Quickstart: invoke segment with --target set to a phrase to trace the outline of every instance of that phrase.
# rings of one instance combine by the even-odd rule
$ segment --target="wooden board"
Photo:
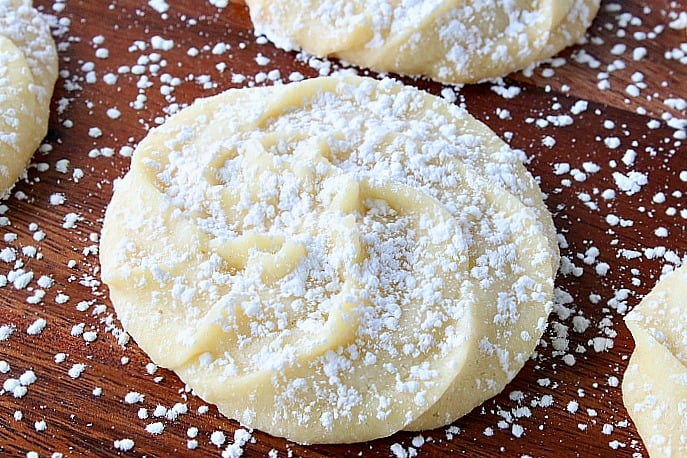
[[[159,367],[153,374],[150,362],[133,341],[121,346],[115,332],[119,325],[98,274],[97,243],[104,211],[112,193],[112,183],[127,171],[129,149],[166,115],[198,98],[229,88],[287,80],[294,71],[309,78],[336,66],[286,53],[254,37],[246,8],[235,3],[219,10],[207,1],[171,2],[166,14],[135,0],[49,2],[41,0],[36,3],[54,18],[54,31],[60,51],[61,78],[56,85],[49,135],[28,173],[1,207],[0,249],[16,252],[16,260],[0,263],[0,274],[14,279],[20,269],[34,274],[25,288],[0,287],[0,325],[15,331],[0,343],[1,382],[33,371],[36,377],[20,399],[5,391],[0,396],[0,449],[4,456],[62,453],[66,456],[219,456],[232,441],[238,424],[220,416],[214,407],[191,395],[173,374]],[[605,2],[586,43],[563,52],[560,57],[531,71],[512,75],[503,81],[459,88],[456,100],[532,159],[528,167],[540,180],[561,236],[563,267],[557,281],[560,302],[534,358],[505,391],[450,427],[416,434],[402,433],[370,443],[341,446],[301,446],[254,431],[251,442],[242,447],[245,456],[404,456],[538,457],[647,456],[622,402],[620,383],[633,344],[622,318],[655,283],[664,269],[676,264],[686,254],[687,190],[687,149],[683,140],[685,111],[687,67],[676,50],[687,41],[687,31],[669,26],[687,6],[683,1],[627,0],[622,3]],[[437,95],[444,87],[430,82],[405,80]],[[158,416],[178,403],[187,410],[173,419]],[[220,448],[210,441],[214,431],[222,431],[227,438]],[[40,335],[26,332],[40,318],[47,323]],[[125,400],[131,391],[145,395],[141,403],[128,404]],[[161,435],[148,433],[145,426],[158,422],[165,426]],[[53,279],[51,287],[39,287],[42,275]],[[122,451],[122,446],[133,440],[133,449]],[[149,418],[140,418],[139,409],[145,409]]]

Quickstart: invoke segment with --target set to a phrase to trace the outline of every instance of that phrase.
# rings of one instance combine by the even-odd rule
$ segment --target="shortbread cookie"
[[[0,45],[2,52],[0,56],[6,63],[0,65],[0,109],[4,114],[0,123],[0,197],[5,196],[25,168],[47,131],[49,118],[51,97],[58,72],[56,48],[48,25],[40,13],[33,8],[30,1],[22,0],[0,0]]]
[[[631,357],[622,385],[624,403],[643,440],[651,458],[687,456],[687,300],[687,264],[667,275],[626,317],[625,321],[635,340],[635,349]]]
[[[470,0],[459,2],[452,0],[413,1],[409,0],[246,0],[256,33],[266,37],[285,50],[303,50],[320,57],[337,57],[356,65],[378,71],[428,77],[441,82],[455,84],[469,83],[502,76],[550,56],[573,44],[582,37],[598,10],[600,0]]]
[[[197,101],[153,131],[137,146],[129,173],[117,184],[104,221],[101,245],[102,276],[123,326],[156,363],[174,370],[202,398],[217,405],[220,411],[248,426],[304,443],[358,442],[386,436],[403,429],[424,429],[448,424],[502,389],[526,363],[543,331],[551,305],[553,279],[559,259],[551,217],[544,208],[539,189],[521,163],[521,157],[465,111],[444,100],[390,80],[350,77],[315,79],[283,86],[235,90]]]
[[[22,52],[7,38],[0,34],[0,111],[2,115],[0,119],[0,198],[12,186],[25,167],[27,159],[37,147],[35,128],[36,99],[31,90],[33,83],[33,77]]]

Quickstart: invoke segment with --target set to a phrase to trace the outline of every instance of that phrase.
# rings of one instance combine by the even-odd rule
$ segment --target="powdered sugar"
[[[0,212],[3,246],[15,254],[0,274],[0,290],[10,306],[3,304],[1,324],[15,330],[2,344],[7,367],[0,363],[0,371],[17,380],[28,367],[13,352],[29,351],[47,365],[34,367],[41,390],[31,390],[22,398],[5,395],[7,421],[22,434],[35,434],[34,423],[45,417],[48,433],[63,438],[57,425],[91,423],[111,438],[101,446],[115,454],[114,440],[136,439],[134,454],[152,454],[159,447],[195,454],[210,453],[209,433],[222,428],[230,439],[233,425],[217,417],[214,409],[198,408],[201,401],[187,393],[191,415],[174,420],[160,419],[170,427],[153,439],[137,416],[139,405],[126,405],[122,400],[130,389],[148,395],[144,406],[150,416],[159,402],[170,410],[184,384],[163,369],[152,375],[142,368],[148,361],[129,338],[115,319],[104,289],[93,286],[98,277],[94,254],[81,255],[92,244],[87,233],[97,231],[112,179],[127,170],[132,147],[157,119],[191,102],[196,95],[210,94],[233,85],[256,85],[256,74],[265,73],[264,84],[274,84],[266,75],[277,68],[285,81],[293,71],[306,78],[340,68],[336,62],[284,54],[255,39],[233,21],[243,13],[231,6],[223,13],[197,5],[199,13],[172,2],[166,20],[144,2],[135,9],[126,2],[97,5],[82,14],[76,3],[57,1],[43,9],[60,16],[50,19],[65,58],[56,105],[58,122],[35,159],[51,167],[33,167]],[[534,157],[530,168],[539,174],[561,233],[561,242],[570,272],[557,281],[573,299],[553,319],[568,327],[567,347],[556,325],[544,339],[517,388],[525,393],[532,417],[519,420],[525,431],[521,439],[496,426],[502,419],[496,412],[521,406],[504,395],[486,403],[458,425],[439,432],[432,447],[415,447],[406,435],[396,436],[387,443],[345,446],[352,453],[387,453],[391,442],[425,453],[472,448],[476,436],[484,453],[538,455],[531,444],[575,434],[575,440],[560,446],[605,453],[611,443],[623,453],[645,453],[625,413],[618,410],[619,389],[606,381],[611,374],[621,379],[629,338],[619,320],[658,277],[680,263],[684,254],[677,242],[687,214],[680,192],[681,153],[680,127],[684,52],[680,45],[684,4],[670,4],[647,13],[636,2],[604,4],[605,11],[584,45],[532,70],[532,76],[512,75],[501,86],[522,88],[512,100],[499,97],[486,87],[451,88],[457,103],[468,107],[511,142]],[[59,405],[41,393],[59,390],[69,397],[77,391],[52,384],[53,367],[61,380],[71,381],[66,373],[73,363],[88,362],[89,368],[76,383],[85,407],[69,423]],[[304,448],[283,445],[255,431],[258,448],[246,443],[246,454],[268,450],[280,456],[306,454]],[[616,185],[612,172],[627,174],[631,170],[646,174],[649,181],[630,197]],[[523,121],[524,116],[545,120],[565,113],[573,116],[572,126],[538,128]],[[82,322],[99,330],[99,338],[87,347],[82,339],[68,337],[72,326]],[[49,437],[39,456],[80,448],[79,444]],[[7,275],[19,269],[34,272],[34,279],[23,289],[15,291]],[[647,87],[635,98],[623,93],[639,70]],[[63,215],[73,212],[86,218],[71,229],[61,229]],[[596,354],[592,337],[614,339],[612,350]],[[169,49],[151,50],[150,40],[155,34],[175,42]],[[47,236],[42,243],[35,242],[27,223],[36,221]],[[40,316],[47,324],[41,334],[27,335],[25,330]],[[85,157],[92,148],[114,147],[115,156]],[[528,402],[549,393],[555,401],[547,410]],[[145,65],[144,74],[118,73],[118,66]],[[643,46],[648,51],[640,66],[633,64],[633,49]],[[50,207],[44,206],[54,192],[64,194],[64,203]],[[221,56],[211,52],[220,40],[233,48]],[[108,47],[109,59],[95,59],[95,45]],[[617,137],[622,145],[611,151],[603,142],[609,136]],[[55,286],[48,290],[38,282],[43,275],[53,276]],[[60,306],[54,302],[58,289],[73,298]],[[48,407],[38,415],[30,413],[32,399]],[[100,138],[87,137],[87,129],[95,125],[104,132]],[[200,428],[196,439],[184,438],[189,424]],[[138,59],[157,52],[162,60],[139,64]],[[260,69],[253,59],[260,53],[272,62]],[[107,108],[116,107],[123,115],[115,120],[105,115]],[[568,170],[552,177],[553,164],[568,164]],[[572,419],[565,409],[570,401],[580,405]],[[539,144],[544,135],[556,141],[551,149]],[[200,74],[208,75],[208,89],[194,81]],[[35,303],[25,301],[43,289],[47,294]],[[653,234],[664,227],[670,236],[658,241]],[[555,336],[561,352],[553,356],[551,339]],[[599,166],[595,173],[584,168],[588,160]],[[441,87],[417,82],[438,95]],[[140,39],[148,48],[126,49]],[[609,54],[616,43],[624,43],[624,50]],[[596,81],[606,81],[608,90],[598,91]],[[192,46],[199,52],[193,59],[185,54]],[[44,258],[29,257],[33,245]],[[186,440],[196,441],[193,451],[186,449]],[[126,367],[119,363],[124,355],[132,359]],[[609,437],[603,433],[606,424],[614,427]],[[72,121],[69,131],[61,126],[66,119]],[[574,356],[575,366],[567,367],[568,356]],[[98,45],[94,37],[101,34],[107,38]],[[47,215],[55,215],[57,226],[48,221]],[[653,200],[662,191],[665,202]],[[107,417],[97,415],[107,405]],[[214,67],[224,63],[224,74]],[[655,76],[665,67],[665,77]],[[147,76],[138,89],[138,78]],[[611,267],[603,276],[604,263]],[[615,338],[605,334],[615,329]]]

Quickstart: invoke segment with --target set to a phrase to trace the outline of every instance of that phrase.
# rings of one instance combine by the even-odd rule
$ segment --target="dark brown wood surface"
[[[0,455],[22,457],[33,451],[43,458],[57,452],[67,456],[221,456],[238,424],[219,415],[213,406],[203,414],[204,401],[193,396],[172,373],[161,368],[150,375],[149,360],[132,341],[122,347],[117,339],[119,325],[98,274],[97,239],[114,180],[129,169],[127,151],[167,114],[197,99],[231,87],[271,84],[270,77],[285,81],[293,71],[311,77],[322,71],[298,57],[255,39],[245,7],[234,3],[221,10],[206,1],[171,1],[164,15],[144,1],[39,1],[38,6],[52,17],[62,72],[55,91],[50,131],[26,176],[1,205],[0,250],[16,253],[16,260],[0,261],[0,274],[14,279],[20,269],[34,274],[31,283],[18,290],[11,281],[0,289],[0,328],[14,330],[0,347],[0,384],[33,370],[36,379],[19,399],[5,389],[0,396]],[[686,80],[687,33],[678,18],[687,8],[683,1],[630,0],[604,3],[585,43],[564,51],[557,60],[495,82],[455,89],[457,100],[516,147],[524,149],[531,158],[528,168],[539,178],[560,234],[565,266],[557,280],[561,304],[551,316],[549,328],[532,360],[504,392],[447,428],[420,433],[402,433],[370,443],[340,446],[301,446],[254,431],[243,456],[403,456],[543,457],[648,456],[622,402],[620,383],[633,344],[622,318],[656,282],[663,270],[675,265],[687,253],[687,150],[684,139]],[[189,410],[174,419],[154,417],[157,405],[169,409],[181,402]],[[438,95],[444,87],[430,82],[405,80]],[[640,178],[637,192],[626,193],[622,177]],[[45,329],[35,336],[26,331],[39,317],[46,321]],[[228,440],[219,448],[209,440],[214,431],[223,431]],[[145,426],[157,421],[165,425],[162,434],[150,435]],[[129,404],[124,399],[131,391],[145,395],[141,403]],[[117,448],[122,439],[131,439],[134,447],[125,452]],[[173,43],[152,50],[157,35]],[[50,276],[55,284],[41,288],[41,276]],[[86,365],[78,377],[70,377],[70,368]],[[75,226],[64,225],[70,214],[79,215]],[[46,293],[40,301],[30,300],[40,288]],[[119,119],[107,115],[110,107],[121,111]],[[265,66],[255,61],[258,54],[270,59]],[[148,419],[138,418],[140,408],[147,409]],[[504,88],[514,97],[502,97]]]

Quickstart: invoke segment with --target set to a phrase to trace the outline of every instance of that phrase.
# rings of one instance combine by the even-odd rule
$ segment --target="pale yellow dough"
[[[47,132],[52,92],[58,73],[56,48],[47,22],[32,6],[29,0],[0,0],[0,198],[6,196],[27,165],[31,157]]]
[[[0,198],[12,186],[25,167],[28,153],[29,158],[37,146],[33,125],[36,111],[36,100],[30,89],[33,82],[33,78],[22,52],[8,39],[0,35]]]
[[[302,443],[358,442],[386,436],[403,429],[426,429],[448,424],[504,388],[529,358],[546,324],[559,257],[552,220],[534,180],[521,163],[522,157],[466,112],[444,100],[390,80],[348,77],[315,79],[277,87],[234,90],[197,101],[152,132],[137,146],[129,173],[118,183],[105,217],[101,245],[102,276],[122,324],[156,363],[174,370],[199,395],[245,425]]]
[[[584,34],[598,10],[600,0],[423,0],[246,0],[256,33],[267,37],[279,47],[288,50],[303,50],[320,57],[337,57],[356,65],[379,71],[415,76],[425,76],[444,83],[463,84],[502,76],[553,55],[578,41]]]
[[[687,456],[687,299],[687,264],[664,277],[644,299],[627,316],[625,321],[633,336],[636,345],[625,374],[622,387],[624,403],[643,440],[651,458]]]

